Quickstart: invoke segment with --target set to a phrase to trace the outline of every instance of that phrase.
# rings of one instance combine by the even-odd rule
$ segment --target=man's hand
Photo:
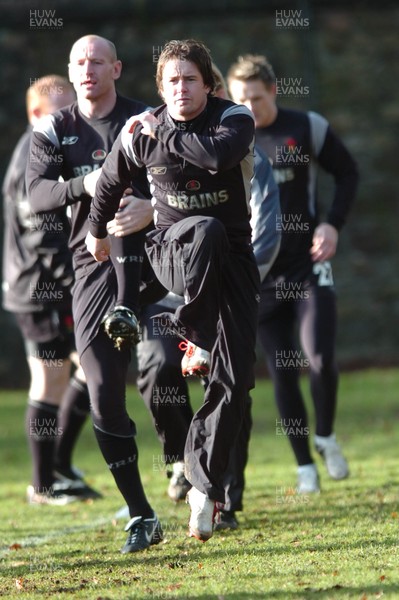
[[[321,223],[315,230],[313,237],[313,244],[310,251],[313,262],[320,262],[331,259],[335,255],[338,241],[338,231],[331,225],[327,223]]]
[[[135,128],[138,123],[142,123],[143,127],[141,131],[142,134],[147,135],[155,139],[155,131],[160,124],[157,118],[149,111],[144,112],[130,118],[127,123],[129,126],[129,133],[133,133]]]
[[[109,236],[99,239],[95,238],[89,231],[85,239],[86,246],[89,252],[92,254],[96,261],[101,262],[107,261],[109,258],[111,246],[110,240]]]
[[[103,168],[99,168],[86,175],[83,180],[83,182],[84,188],[86,193],[92,197],[94,197],[95,194],[96,184],[101,174]]]
[[[130,194],[121,199],[119,206],[120,210],[116,214],[114,219],[107,224],[107,229],[109,234],[113,234],[117,237],[123,237],[141,230],[151,223],[153,216],[153,208],[150,201],[137,198]]]

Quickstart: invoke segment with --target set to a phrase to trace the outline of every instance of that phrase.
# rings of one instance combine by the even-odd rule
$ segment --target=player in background
[[[29,126],[16,145],[3,182],[4,220],[3,283],[3,307],[13,313],[24,340],[30,373],[30,385],[26,419],[26,432],[32,459],[32,482],[27,491],[28,502],[35,504],[63,505],[78,499],[95,498],[100,495],[90,488],[79,473],[72,466],[72,452],[90,410],[88,393],[83,372],[79,364],[71,377],[72,362],[78,363],[74,344],[71,291],[73,273],[71,253],[67,247],[69,224],[64,215],[55,212],[37,216],[31,212],[26,194],[25,177],[32,128],[43,116],[51,113],[75,100],[74,88],[66,79],[58,75],[49,75],[36,80],[28,89],[26,95],[26,106]]]
[[[299,384],[301,367],[309,366],[311,392],[316,418],[315,447],[324,459],[329,476],[338,480],[348,476],[349,468],[336,439],[334,428],[337,399],[338,372],[335,351],[336,325],[336,301],[330,260],[336,252],[339,232],[345,222],[356,192],[358,175],[356,163],[342,142],[334,132],[325,118],[314,112],[302,112],[279,107],[276,103],[276,80],[272,67],[264,56],[245,55],[230,67],[227,77],[230,94],[234,101],[246,105],[254,114],[256,129],[256,142],[272,161],[275,178],[280,190],[281,216],[277,223],[282,235],[280,252],[262,286],[259,319],[259,336],[265,352],[269,371],[274,383],[276,399],[282,423],[291,444],[298,466],[298,489],[300,493],[318,492],[320,488],[318,472],[310,450],[308,419]],[[321,221],[317,199],[317,169],[318,165],[333,176],[335,184],[333,198],[325,219]],[[298,356],[297,329],[305,358]]]
[[[118,292],[115,271],[118,261],[98,264],[86,249],[85,242],[91,200],[101,167],[117,136],[129,117],[144,110],[146,104],[117,95],[115,84],[120,77],[122,66],[113,43],[99,36],[87,35],[74,42],[70,53],[69,76],[77,95],[77,102],[41,121],[33,130],[29,164],[27,171],[27,185],[30,203],[35,212],[69,208],[71,213],[71,231],[69,245],[73,253],[75,281],[72,293],[76,344],[89,389],[94,432],[102,454],[129,509],[130,518],[125,528],[128,535],[122,553],[141,551],[162,540],[161,526],[145,495],[138,467],[138,450],[135,440],[136,428],[126,409],[126,379],[131,350],[124,346],[118,351],[104,329],[103,318],[115,307]],[[143,234],[139,232],[132,235],[135,248],[127,259],[140,272],[143,253]],[[130,180],[121,192],[114,214],[123,204],[121,197],[130,185]],[[58,156],[57,164],[51,164],[44,158],[49,155]],[[132,286],[132,295],[138,296],[138,286]],[[136,206],[140,209],[140,203],[147,201],[136,199]],[[140,184],[140,175],[135,181]]]

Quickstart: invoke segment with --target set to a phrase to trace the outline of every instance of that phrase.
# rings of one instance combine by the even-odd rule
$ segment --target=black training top
[[[156,140],[141,133],[141,124],[135,128],[133,134],[129,133],[129,123],[124,127],[104,165],[101,177],[98,182],[89,218],[91,232],[96,238],[106,237],[106,222],[112,219],[122,189],[130,179],[135,177],[141,167],[146,166],[155,211],[154,220],[157,229],[165,228],[186,217],[200,215],[212,216],[223,222],[231,243],[248,246],[251,236],[249,203],[251,179],[253,175],[253,148],[254,124],[252,114],[243,106],[239,106],[230,101],[211,97],[201,114],[190,122],[173,121],[164,104],[153,111],[160,123],[155,132]]]
[[[67,245],[70,227],[65,215],[58,212],[36,215],[31,211],[26,194],[25,173],[28,160],[31,131],[30,126],[25,134],[21,137],[12,155],[3,184],[4,235],[3,248],[3,307],[7,310],[19,313],[38,312],[46,310],[69,308],[71,303],[70,290],[73,280],[73,273],[71,255]]]
[[[343,226],[354,199],[358,181],[358,175],[356,163],[342,142],[332,130],[325,118],[315,112],[303,112],[279,108],[276,120],[268,127],[256,129],[256,142],[272,161],[274,177],[279,187],[280,195],[281,215],[275,225],[282,235],[280,251],[269,274],[275,278],[283,275],[292,280],[304,279],[313,267],[309,251],[312,245],[312,237],[319,220],[317,197],[317,164],[334,177],[335,181],[334,197],[324,221],[332,225],[338,230]]]
[[[84,242],[88,229],[88,218],[91,198],[84,190],[83,183],[84,176],[101,167],[115,140],[128,118],[145,110],[147,106],[141,102],[118,96],[114,109],[104,118],[87,118],[80,111],[76,102],[43,119],[33,130],[29,164],[27,171],[27,185],[30,203],[35,212],[62,209],[70,205],[71,229],[69,244],[74,254],[73,258],[75,267],[91,263],[95,260],[87,250]],[[141,195],[149,196],[144,169],[140,176],[140,180],[136,180],[135,187],[141,189]],[[119,208],[116,204],[114,212]],[[60,176],[64,181],[59,182]]]

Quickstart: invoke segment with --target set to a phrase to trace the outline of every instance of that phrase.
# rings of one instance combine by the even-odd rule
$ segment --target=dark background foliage
[[[118,88],[120,93],[144,100],[153,105],[160,103],[153,84],[157,57],[164,43],[170,39],[193,37],[203,40],[211,50],[214,59],[224,74],[239,54],[249,52],[266,54],[274,66],[278,78],[299,79],[309,93],[282,95],[279,101],[281,105],[319,111],[327,118],[358,160],[361,180],[355,207],[340,239],[338,254],[333,263],[339,303],[338,355],[341,367],[396,364],[399,358],[399,297],[397,240],[398,198],[396,174],[398,170],[399,92],[398,40],[399,10],[395,2],[334,2],[311,0],[228,0],[192,2],[185,0],[61,0],[50,2],[18,0],[0,2],[0,67],[2,78],[0,109],[0,178],[2,180],[12,149],[26,125],[25,91],[34,79],[50,73],[66,74],[69,51],[74,41],[82,35],[95,33],[113,40],[125,67]],[[22,343],[10,315],[0,310],[1,345],[0,352],[0,387],[27,385],[27,374]],[[331,199],[331,180],[324,175],[320,179],[320,202],[326,207]],[[282,19],[298,18],[297,26],[282,26]]]

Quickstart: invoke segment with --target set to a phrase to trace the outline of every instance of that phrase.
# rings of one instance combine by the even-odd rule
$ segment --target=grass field
[[[316,496],[295,495],[296,471],[287,439],[280,433],[269,381],[259,381],[254,392],[254,423],[248,468],[244,512],[239,515],[240,529],[235,532],[217,532],[206,545],[187,537],[188,506],[171,504],[166,495],[167,481],[162,462],[159,444],[146,411],[133,388],[129,388],[129,405],[139,428],[140,465],[148,496],[162,520],[166,536],[163,543],[140,554],[122,555],[118,551],[125,541],[124,522],[114,518],[115,513],[123,504],[97,448],[89,424],[85,429],[76,453],[76,464],[85,471],[88,481],[105,495],[102,500],[63,507],[29,506],[24,498],[30,472],[24,429],[25,393],[4,391],[0,393],[1,490],[0,495],[0,596],[20,598],[155,599],[216,599],[221,600],[262,599],[297,600],[306,598],[345,599],[399,598],[399,370],[357,372],[341,376],[337,432],[351,466],[351,478],[341,482],[330,481],[319,458],[322,493]],[[200,402],[201,388],[192,384],[193,404]],[[307,395],[307,379],[302,384]]]

